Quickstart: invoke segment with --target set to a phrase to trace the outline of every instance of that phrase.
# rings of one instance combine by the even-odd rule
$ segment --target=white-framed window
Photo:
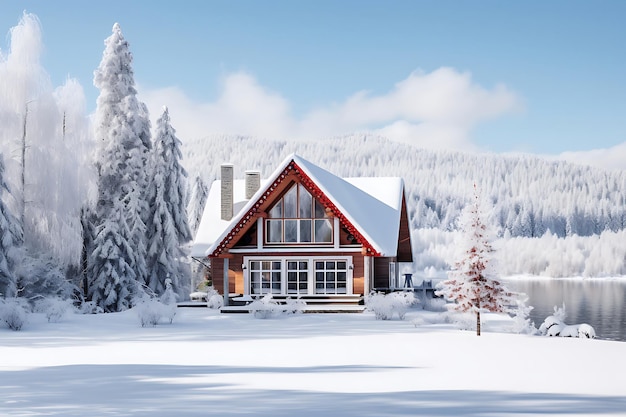
[[[315,260],[315,294],[347,294],[348,288],[348,265],[346,261],[342,260]]]
[[[298,183],[294,183],[283,196],[268,212],[268,217],[265,221],[265,244],[295,244],[300,243],[333,244],[333,222],[328,216],[323,205],[312,196],[304,186]]]
[[[250,294],[266,294],[270,293],[275,294],[280,294],[282,285],[282,263],[279,261],[263,260],[249,261],[250,279]]]
[[[309,268],[309,260],[300,260],[294,259],[292,260],[286,260],[287,274],[287,294],[308,294]]]
[[[294,295],[333,294],[352,294],[352,256],[343,257],[327,256],[303,256],[267,257],[245,256],[244,261],[244,278],[247,294],[256,295],[271,294]]]

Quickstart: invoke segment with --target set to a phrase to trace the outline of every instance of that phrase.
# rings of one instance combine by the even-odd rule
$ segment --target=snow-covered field
[[[47,323],[43,315],[31,314],[29,323],[19,333],[0,327],[0,416],[217,416],[240,415],[271,416],[426,416],[626,415],[626,342],[541,337],[506,333],[512,322],[503,316],[487,315],[482,336],[440,322],[439,313],[411,310],[404,321],[377,321],[372,314],[301,314],[261,320],[248,315],[224,314],[205,308],[180,308],[173,323],[142,329],[134,312],[93,315],[71,315],[57,323]]]

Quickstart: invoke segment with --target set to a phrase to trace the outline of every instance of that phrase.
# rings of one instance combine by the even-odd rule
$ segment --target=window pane
[[[297,273],[295,272],[288,272],[288,277],[287,277],[289,282],[295,282],[297,278]]]
[[[280,270],[281,268],[281,262],[279,261],[276,261],[272,262],[272,269],[275,270]]]
[[[312,221],[310,220],[301,220],[299,221],[300,227],[300,242],[311,242],[311,235],[312,235],[311,231]]]
[[[298,263],[294,261],[290,261],[286,264],[289,266],[287,266],[289,270],[293,270],[297,269],[297,265]]]
[[[335,269],[335,262],[326,262],[325,264],[325,268],[329,270],[334,269]]]
[[[294,185],[283,197],[284,205],[284,218],[297,218],[297,186]]]
[[[262,264],[262,269],[265,270],[269,270],[270,268],[271,263],[268,261],[263,261]]]
[[[326,214],[324,206],[320,204],[316,199],[315,201],[315,218],[325,218],[326,216]]]
[[[324,262],[317,261],[316,263],[315,261],[315,268],[318,269],[324,269]]]
[[[269,212],[269,217],[272,218],[282,218],[282,200],[280,200]]]
[[[337,272],[337,281],[339,282],[343,282],[345,286],[346,278],[346,273],[344,272]]]
[[[308,276],[307,272],[300,272],[299,275],[299,280],[303,282],[306,282],[307,280],[307,276]]]
[[[315,220],[315,242],[329,243],[332,242],[332,229],[331,224],[329,220]]]
[[[324,273],[322,272],[316,272],[316,280],[318,283],[321,282],[323,283],[324,279]]]
[[[344,262],[338,261],[337,264],[337,269],[340,270],[345,270],[346,268],[346,262]]]
[[[333,272],[326,272],[326,282],[328,286],[330,282],[334,284],[335,280],[335,273]]]
[[[300,195],[299,196],[299,218],[312,218],[312,196],[304,187],[300,185],[299,190]]]
[[[278,242],[282,242],[282,220],[267,220],[266,223],[267,242],[274,243]]]
[[[308,262],[304,261],[300,261],[302,262],[299,262],[299,269],[302,270],[308,269]]]
[[[260,269],[260,262],[256,261],[252,261],[250,265],[252,270],[256,270]]]
[[[285,220],[285,242],[297,242],[297,225],[298,221],[296,220]]]

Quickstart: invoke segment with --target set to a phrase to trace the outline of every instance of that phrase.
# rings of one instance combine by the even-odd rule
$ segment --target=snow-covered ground
[[[134,312],[93,315],[72,315],[57,323],[47,323],[43,315],[31,314],[29,323],[19,333],[0,327],[0,416],[217,416],[240,415],[271,416],[426,416],[626,415],[626,343],[507,334],[512,322],[504,316],[486,315],[482,337],[441,322],[437,313],[411,309],[405,320],[377,321],[372,314],[301,314],[261,320],[248,315],[224,314],[205,308],[180,308],[172,324],[141,328]]]

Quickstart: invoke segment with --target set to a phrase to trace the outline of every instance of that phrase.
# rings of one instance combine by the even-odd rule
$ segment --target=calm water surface
[[[587,323],[593,326],[599,339],[626,341],[626,280],[592,279],[543,279],[539,280],[525,279],[506,280],[507,285],[512,290],[526,293],[529,297],[527,304],[534,307],[529,316],[538,328],[546,317],[553,314],[555,305],[559,307],[565,304],[566,315],[565,324],[572,324]]]

